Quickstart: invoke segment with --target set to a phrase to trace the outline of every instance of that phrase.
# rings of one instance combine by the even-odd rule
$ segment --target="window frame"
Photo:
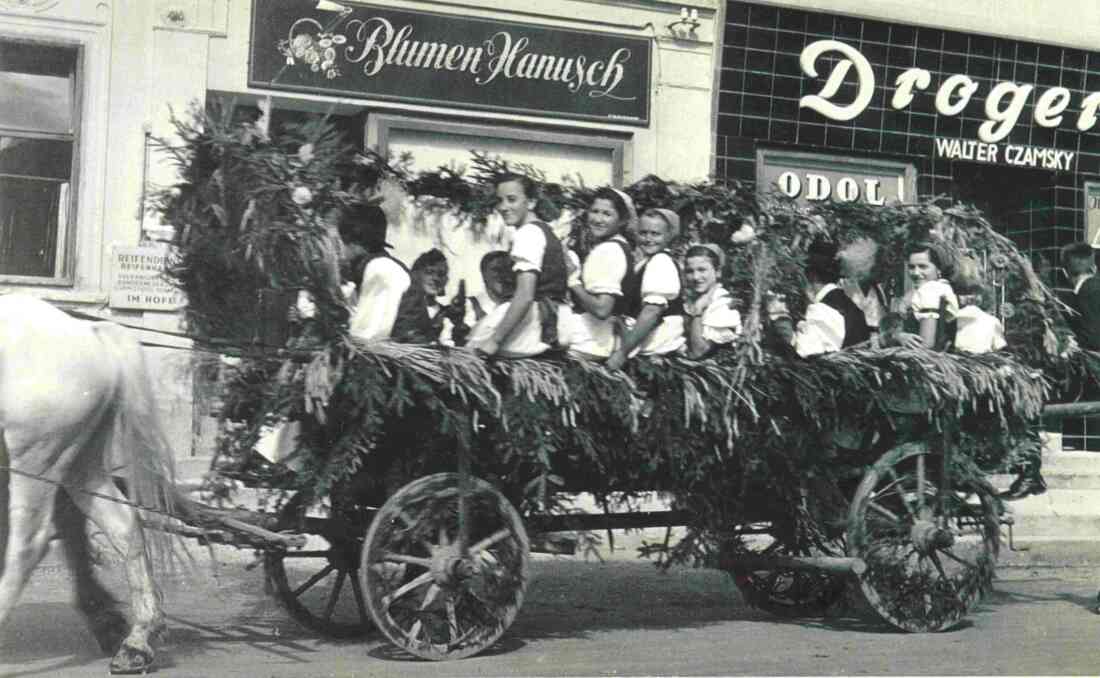
[[[83,134],[85,82],[88,76],[86,45],[81,41],[60,39],[54,40],[2,32],[0,36],[0,42],[72,49],[75,53],[72,90],[71,133],[67,134],[0,125],[0,137],[68,141],[72,142],[71,166],[68,195],[66,199],[67,206],[63,224],[59,219],[54,276],[34,276],[7,274],[0,271],[0,284],[13,284],[33,286],[75,286],[75,274],[78,218]],[[3,174],[15,178],[38,178],[18,175]]]
[[[629,135],[621,137],[613,136],[604,130],[593,130],[591,134],[578,130],[560,131],[526,128],[519,125],[498,124],[494,121],[476,122],[460,122],[407,115],[370,112],[367,117],[366,146],[376,148],[384,157],[388,151],[390,133],[394,130],[402,130],[437,133],[550,144],[568,147],[609,150],[611,157],[612,183],[618,187],[630,182],[632,162],[630,158],[631,142]]]

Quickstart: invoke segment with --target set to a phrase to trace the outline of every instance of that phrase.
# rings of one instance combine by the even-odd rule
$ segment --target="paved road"
[[[859,615],[823,620],[784,621],[745,607],[728,578],[716,571],[677,569],[661,575],[645,562],[617,560],[603,563],[566,560],[537,560],[528,600],[515,624],[496,649],[473,659],[440,664],[415,661],[399,656],[376,636],[364,642],[333,642],[300,629],[264,591],[261,571],[245,571],[241,555],[234,555],[214,577],[207,560],[195,581],[173,576],[166,583],[173,636],[162,652],[158,676],[302,677],[327,676],[701,675],[880,674],[1100,674],[1100,618],[1091,611],[1098,581],[1088,566],[1064,567],[1030,566],[1001,568],[997,590],[962,627],[948,633],[905,636]],[[56,566],[40,570],[7,628],[0,632],[0,676],[104,676],[106,664],[68,602],[67,574]],[[1042,563],[1043,544],[1038,544],[1023,562]],[[110,574],[109,584],[121,586],[117,573]]]

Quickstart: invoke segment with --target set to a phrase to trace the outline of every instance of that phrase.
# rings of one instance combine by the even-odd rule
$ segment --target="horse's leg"
[[[32,572],[45,554],[50,540],[54,536],[53,515],[56,486],[31,478],[13,474],[8,479],[9,497],[7,509],[7,542],[3,560],[3,570],[0,574],[0,627],[4,624],[17,602]]]
[[[135,673],[143,671],[152,665],[155,654],[152,645],[166,629],[162,606],[162,595],[153,577],[140,522],[134,509],[124,503],[125,499],[108,475],[97,473],[85,482],[84,488],[87,492],[105,495],[117,501],[112,501],[86,493],[74,492],[72,497],[78,508],[96,524],[125,558],[127,575],[131,598],[132,624],[130,632],[111,661],[111,673]]]
[[[66,559],[74,578],[74,589],[77,607],[84,617],[102,651],[109,655],[118,650],[127,631],[128,626],[126,618],[118,611],[118,601],[99,581],[95,575],[94,566],[95,559],[89,539],[87,521],[67,492],[62,491],[57,494],[55,522],[61,538]]]

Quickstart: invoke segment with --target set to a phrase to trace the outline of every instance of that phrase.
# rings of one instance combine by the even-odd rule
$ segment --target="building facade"
[[[953,3],[930,0],[922,2],[776,1],[727,3],[722,9],[723,38],[716,113],[715,174],[808,200],[906,201],[942,195],[973,203],[1027,254],[1043,280],[1056,288],[1067,284],[1058,262],[1059,247],[1083,239],[1100,246],[1100,53],[1092,48],[1100,21],[1091,2],[1070,0],[1056,5],[1026,1]],[[1063,448],[1100,450],[1100,419],[1065,421]]]
[[[158,138],[172,143],[172,116],[217,98],[243,106],[270,106],[274,122],[309,113],[328,113],[355,143],[395,155],[410,152],[416,169],[469,161],[471,149],[538,166],[550,180],[580,176],[587,185],[628,184],[650,173],[678,181],[706,178],[714,155],[713,116],[717,0],[566,0],[534,3],[517,0],[414,0],[360,3],[313,0],[0,0],[0,182],[0,288],[34,293],[56,303],[153,329],[179,330],[178,301],[155,278],[165,250],[157,242],[171,235],[144,208],[151,187],[172,185],[176,171],[156,149]],[[182,449],[190,447],[193,407],[187,351],[151,347],[163,413]],[[425,236],[403,214],[391,235],[406,261],[428,247],[441,246],[452,258],[452,287],[463,277],[477,283],[477,252],[493,245],[441,230]],[[186,345],[186,341],[149,333],[150,343]]]

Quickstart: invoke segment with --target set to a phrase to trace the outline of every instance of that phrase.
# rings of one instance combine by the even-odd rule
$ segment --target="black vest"
[[[367,254],[359,273],[360,283],[362,278],[362,272],[370,261],[379,258],[387,258],[397,263],[405,272],[410,274],[410,285],[401,297],[390,340],[400,343],[419,344],[428,344],[437,342],[442,330],[443,314],[439,312],[434,319],[428,313],[427,308],[429,300],[421,285],[402,262],[385,251]]]
[[[679,275],[679,266],[667,251],[661,251],[651,257],[632,277],[628,276],[623,282],[622,314],[636,319],[643,306],[641,289],[645,271],[654,258],[663,254],[671,259]],[[681,296],[669,302],[662,314],[662,318],[672,315],[683,315],[683,302]],[[631,260],[631,270],[633,270],[633,264]]]
[[[567,300],[568,292],[567,281],[568,271],[565,260],[565,253],[561,242],[553,232],[549,225],[539,220],[528,222],[537,226],[543,231],[546,243],[535,292],[535,299],[550,299],[562,302]]]
[[[834,288],[822,298],[821,302],[840,312],[844,319],[845,329],[845,335],[842,345],[843,349],[870,339],[870,332],[863,312],[841,288]]]
[[[634,261],[632,247],[620,236],[615,236],[608,241],[616,244],[621,248],[626,260],[626,272],[620,284],[621,294],[615,298],[612,314],[620,317],[626,313],[627,303],[627,291],[637,286],[632,279],[639,277],[634,271]],[[574,310],[578,313],[584,313],[585,309],[580,304],[574,304]]]
[[[548,225],[539,220],[529,222],[542,230],[546,243],[544,253],[537,279],[533,303],[538,307],[541,321],[541,341],[553,348],[559,346],[559,341],[557,324],[558,318],[558,304],[568,302],[568,270],[566,264],[564,246]]]
[[[947,318],[947,300],[944,296],[940,301],[938,310],[939,318],[937,322],[936,343],[932,350],[943,351],[951,349],[954,345],[958,326],[956,318]],[[906,315],[903,325],[903,331],[919,335],[921,322],[911,311]]]

